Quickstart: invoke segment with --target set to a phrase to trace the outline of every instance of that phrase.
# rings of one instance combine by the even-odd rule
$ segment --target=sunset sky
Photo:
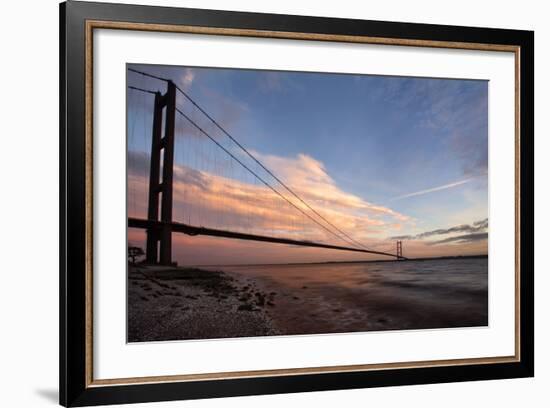
[[[370,249],[395,252],[395,240],[403,240],[403,255],[410,257],[487,254],[488,210],[487,176],[488,168],[488,83],[484,81],[224,69],[131,65],[137,69],[172,80],[187,93],[253,155],[322,216]],[[177,114],[174,177],[174,220],[193,225],[344,245],[279,197],[181,116]],[[180,264],[225,264],[336,261],[381,258],[358,253],[174,234],[174,258]],[[146,218],[153,96],[128,89],[128,216]],[[306,213],[310,211],[253,161],[179,93],[177,107],[221,145]],[[165,92],[166,84],[128,71],[128,85]],[[128,239],[131,244],[144,247],[144,231],[129,229]]]

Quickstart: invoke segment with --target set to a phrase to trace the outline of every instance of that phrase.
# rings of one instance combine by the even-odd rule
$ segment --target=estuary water
[[[488,326],[488,259],[483,257],[390,262],[334,263],[279,265],[229,266],[216,268],[238,278],[253,290],[261,290],[273,295],[268,312],[281,334],[311,334],[344,332]]]

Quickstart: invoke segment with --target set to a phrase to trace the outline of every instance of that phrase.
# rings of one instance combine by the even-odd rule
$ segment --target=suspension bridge
[[[150,143],[147,207],[139,217],[139,210],[132,211],[128,218],[128,227],[146,230],[146,262],[150,264],[172,265],[172,233],[181,233],[190,236],[208,236],[251,241],[372,254],[404,260],[401,241],[397,241],[393,250],[380,250],[367,247],[347,233],[334,222],[314,208],[305,198],[267,167],[258,156],[245,147],[217,120],[170,78],[165,78],[128,67],[128,74],[159,83],[156,90],[144,87],[141,80],[140,86],[128,85],[129,92],[141,95],[140,103],[136,105],[142,110],[128,118],[129,138],[138,127],[144,132],[150,132],[150,136],[144,138],[142,144]],[[174,215],[174,199],[175,189],[183,208]],[[140,117],[151,117],[151,124],[136,124]],[[176,149],[176,140],[186,140],[184,148]],[[161,84],[165,87],[165,91],[159,90]]]

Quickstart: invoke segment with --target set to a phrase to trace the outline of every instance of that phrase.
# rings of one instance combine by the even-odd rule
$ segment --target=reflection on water
[[[466,258],[416,261],[361,263],[308,264],[302,265],[230,266],[220,268],[225,271],[239,275],[268,291],[277,292],[276,305],[269,311],[283,334],[298,334],[382,330],[486,326],[488,322],[488,258]]]

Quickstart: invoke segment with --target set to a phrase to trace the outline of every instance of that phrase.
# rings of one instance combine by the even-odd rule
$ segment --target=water
[[[483,326],[488,325],[488,258],[465,258],[415,261],[362,263],[347,263],[224,267],[219,268],[262,290],[275,293],[275,305],[268,310],[282,334],[306,334],[360,331],[418,329]]]

